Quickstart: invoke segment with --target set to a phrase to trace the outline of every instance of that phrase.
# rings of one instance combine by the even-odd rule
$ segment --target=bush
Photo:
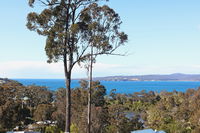
[[[70,127],[71,133],[79,133],[78,127],[74,124],[73,123]]]
[[[45,133],[62,133],[64,132],[60,130],[62,129],[60,129],[56,126],[49,126],[45,128]]]

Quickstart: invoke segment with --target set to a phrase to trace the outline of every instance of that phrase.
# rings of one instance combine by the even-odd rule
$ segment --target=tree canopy
[[[67,109],[66,112],[67,116],[66,125],[67,130],[69,130],[65,132],[69,132],[70,128],[71,106],[71,78],[72,70],[75,64],[80,64],[90,59],[91,55],[95,55],[96,56],[104,54],[112,54],[118,47],[122,45],[126,42],[128,38],[125,33],[120,31],[121,20],[118,14],[112,9],[108,6],[104,5],[105,6],[98,5],[99,0],[37,0],[44,5],[44,9],[40,12],[32,12],[28,14],[27,19],[27,28],[33,31],[35,31],[40,35],[46,36],[46,42],[45,49],[48,60],[49,63],[54,62],[63,61],[67,92],[66,97],[66,105]],[[29,0],[29,4],[32,8],[36,1],[34,0]],[[90,45],[94,50],[91,54],[90,50]]]
[[[90,55],[89,50],[89,46],[92,45],[96,50],[93,55],[112,54],[112,52],[121,45],[125,44],[127,40],[127,36],[124,32],[120,32],[120,28],[121,22],[119,15],[112,9],[106,5],[101,6],[97,4],[98,0],[72,0],[67,2],[65,1],[53,0],[51,1],[41,2],[47,6],[41,13],[32,12],[28,14],[27,19],[28,20],[27,25],[28,29],[35,31],[39,34],[47,37],[45,50],[48,57],[48,62],[57,62],[60,58],[62,61],[63,56],[72,54],[73,58],[72,65],[76,63],[87,59]],[[30,0],[30,5],[33,5],[34,1]]]

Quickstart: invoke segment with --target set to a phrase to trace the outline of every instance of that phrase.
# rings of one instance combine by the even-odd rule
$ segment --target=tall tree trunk
[[[89,81],[88,96],[88,133],[92,132],[91,131],[91,97],[92,93],[91,95],[92,91],[91,92],[92,88],[92,76],[93,62],[93,46],[91,46],[91,54],[90,58],[89,73]]]
[[[71,76],[72,64],[71,66],[72,61],[72,55],[70,55],[71,58],[69,60],[71,61],[67,62],[67,57],[66,53],[67,53],[65,48],[64,61],[64,69],[65,75],[66,91],[66,118],[65,129],[65,133],[70,133],[71,117]],[[69,22],[70,16],[69,12],[70,8],[71,0],[68,0],[67,3],[64,1],[66,0],[62,0],[63,5],[64,3],[64,8],[66,4],[67,5],[67,11],[66,15],[67,13],[66,20],[66,32],[68,32],[69,26]],[[65,45],[66,47],[69,43],[69,39],[66,35],[65,41]]]
[[[65,55],[64,60],[64,69],[65,75],[66,91],[66,118],[65,129],[65,133],[70,133],[71,115],[71,70],[68,71],[68,69],[70,69],[69,67],[67,70],[67,59]]]
[[[71,118],[71,73],[70,73],[66,80],[66,126],[65,131],[66,133],[70,133],[70,128],[71,120],[70,116]]]

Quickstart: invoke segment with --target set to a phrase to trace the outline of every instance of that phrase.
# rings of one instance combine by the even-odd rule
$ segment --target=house
[[[150,129],[146,129],[142,130],[133,131],[130,133],[166,133],[163,131],[158,131]]]
[[[0,79],[0,84],[3,84],[7,82],[2,79]]]

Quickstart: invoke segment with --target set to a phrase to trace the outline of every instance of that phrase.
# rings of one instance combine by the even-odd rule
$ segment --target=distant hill
[[[7,78],[0,78],[0,85],[3,84],[8,83],[12,83],[10,82],[15,83],[22,84],[14,80],[11,80]]]
[[[6,83],[11,81],[10,80],[6,78],[0,78],[0,84]]]
[[[116,76],[100,77],[95,77],[94,80],[112,81],[200,81],[200,74],[187,74],[177,73],[173,73],[175,74],[163,75],[143,75],[127,76]]]

